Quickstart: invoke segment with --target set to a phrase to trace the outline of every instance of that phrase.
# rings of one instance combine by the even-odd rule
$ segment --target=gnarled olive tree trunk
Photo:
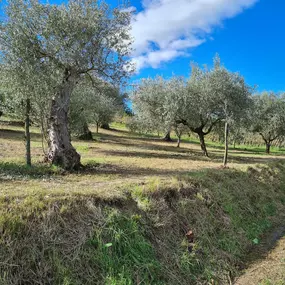
[[[266,154],[270,154],[270,151],[271,143],[267,143],[266,141]]]
[[[204,156],[209,157],[207,150],[207,148],[205,142],[205,134],[202,130],[195,133],[199,134],[198,135],[200,143],[201,149],[204,155]]]
[[[278,135],[274,137],[273,137],[270,135],[266,137],[266,136],[261,133],[259,133],[262,137],[263,141],[264,140],[266,147],[266,153],[269,154],[270,154],[270,150],[272,142],[278,138]]]
[[[68,170],[75,169],[79,168],[80,164],[80,156],[72,145],[71,143],[71,139],[68,127],[68,113],[70,102],[71,94],[76,83],[77,77],[71,75],[67,70],[66,75],[63,83],[58,90],[58,91],[52,101],[51,107],[51,111],[49,121],[49,128],[48,132],[49,140],[48,160],[53,164],[58,165]]]
[[[89,129],[88,125],[86,121],[84,121],[82,128],[81,134],[78,135],[78,139],[83,140],[93,140],[92,132]]]

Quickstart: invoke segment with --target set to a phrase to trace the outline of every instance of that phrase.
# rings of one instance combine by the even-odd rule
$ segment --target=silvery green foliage
[[[123,110],[123,98],[120,94],[119,90],[113,86],[105,82],[97,80],[94,87],[94,80],[91,85],[90,81],[86,80],[77,85],[72,95],[70,112],[71,124],[71,131],[76,135],[81,135],[84,128],[84,126],[92,124],[100,125],[110,123],[118,112]]]
[[[182,77],[173,77],[167,80],[161,77],[157,77],[153,79],[147,79],[143,80],[137,89],[133,98],[135,115],[134,119],[146,128],[151,131],[167,127],[174,127],[183,125],[199,135],[201,146],[205,154],[208,155],[204,141],[204,136],[211,132],[214,126],[223,121],[239,124],[246,115],[247,110],[250,105],[252,88],[246,84],[242,76],[237,73],[230,72],[220,65],[220,60],[216,56],[213,69],[204,68],[203,69],[192,63],[192,68],[191,77],[187,81]]]
[[[202,69],[192,63],[192,69],[191,76],[187,83],[185,91],[176,92],[172,97],[176,96],[175,103],[172,104],[176,110],[176,120],[186,123],[192,131],[202,128],[203,132],[207,134],[218,121],[227,119],[232,121],[237,120],[245,115],[247,109],[250,104],[251,88],[245,84],[243,77],[236,73],[230,72],[219,64],[218,58],[216,58],[214,67],[211,69],[206,68]],[[184,84],[180,82],[181,90],[183,90],[182,85]]]
[[[167,113],[169,108],[166,106],[166,102],[168,95],[169,90],[172,90],[168,86],[168,81],[163,78],[158,76],[159,77],[153,78],[143,79],[140,83],[135,89],[134,93],[132,97],[133,107],[133,111],[135,115],[132,119],[132,123],[130,125],[132,126],[133,130],[136,129],[140,131],[153,132],[164,132],[168,130],[172,125],[172,121]]]
[[[191,131],[196,132],[200,128],[205,134],[211,130],[213,124],[219,119],[219,115],[217,111],[217,102],[210,89],[209,83],[210,73],[208,70],[204,70],[193,64],[191,76],[188,81],[181,77],[173,77],[165,84],[165,88],[167,89],[165,98],[164,111],[166,115],[166,120],[173,125],[182,124],[188,127]]]
[[[70,1],[59,6],[43,4],[36,1],[10,0],[6,10],[8,20],[1,23],[0,32],[1,84],[5,86],[5,111],[17,117],[22,116],[22,101],[28,97],[32,99],[32,109],[33,121],[46,126],[49,112],[50,100],[54,95],[56,88],[61,84],[65,70],[75,70],[78,74],[89,73],[109,81],[120,82],[127,74],[127,70],[131,70],[127,58],[130,48],[129,26],[130,16],[128,12],[110,9],[106,4],[95,1]]]
[[[66,70],[81,74],[91,72],[104,79],[118,82],[128,74],[127,70],[131,69],[127,56],[129,56],[131,40],[129,35],[130,13],[124,10],[110,9],[108,5],[100,1],[92,0],[71,0],[66,4],[56,5],[44,4],[37,1],[10,0],[6,9],[8,20],[1,23],[0,30],[1,63],[16,67],[18,65],[25,64],[25,71],[28,67],[29,72],[41,72],[45,69],[49,79],[54,87],[60,84]]]
[[[47,120],[50,108],[50,102],[47,98],[53,90],[47,79],[45,81],[46,75],[43,70],[41,73],[30,72],[29,68],[24,64],[15,63],[14,67],[6,65],[1,65],[0,80],[3,101],[0,107],[5,114],[9,116],[23,121],[25,110],[26,99],[32,99],[30,117],[32,122],[41,127],[42,134],[45,134],[47,129]]]
[[[209,89],[211,93],[214,98],[216,107],[215,114],[221,118],[231,123],[240,121],[247,116],[247,112],[252,104],[251,95],[253,91],[253,88],[246,84],[244,78],[238,73],[234,73],[229,71],[224,67],[220,63],[220,59],[217,55],[214,60],[214,68],[210,71],[209,76]]]
[[[252,130],[257,133],[259,133],[265,142],[269,144],[278,138],[284,135],[285,131],[285,105],[284,96],[280,96],[271,92],[263,92],[265,93],[254,95],[254,111],[252,115]]]
[[[71,143],[68,128],[68,119],[67,115],[72,91],[85,75],[101,79],[106,82],[111,82],[119,86],[128,75],[132,68],[129,58],[131,40],[129,32],[131,16],[129,11],[121,9],[112,9],[102,1],[92,0],[72,0],[60,5],[45,4],[35,0],[9,0],[6,9],[6,18],[0,25],[0,63],[2,67],[12,73],[16,86],[24,86],[18,93],[11,93],[17,98],[21,96],[30,97],[32,105],[35,98],[39,99],[39,106],[50,106],[48,131],[49,150],[47,156],[48,161],[62,166],[67,169],[80,167],[80,155],[76,152]],[[47,86],[42,93],[43,85]],[[35,90],[30,89],[35,85]]]

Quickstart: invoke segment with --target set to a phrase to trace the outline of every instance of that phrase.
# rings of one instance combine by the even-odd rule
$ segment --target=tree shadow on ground
[[[28,166],[24,164],[9,162],[10,163],[4,162],[0,162],[0,181],[2,181],[22,179],[30,178],[28,179],[35,179],[52,176],[52,175],[59,174],[59,169],[55,168],[48,164],[36,164],[32,166]]]
[[[21,141],[24,139],[25,135],[24,129],[23,131],[17,130],[4,129],[0,129],[0,139],[13,140]],[[31,132],[31,140],[36,141],[38,141],[42,139],[42,135],[39,133],[35,133]]]
[[[179,169],[179,171],[176,170],[178,169],[169,170],[171,169],[165,169],[147,168],[143,168],[131,166],[130,168],[113,164],[103,163],[105,164],[101,164],[97,163],[99,164],[88,164],[80,171],[77,173],[83,174],[94,175],[98,175],[102,174],[107,175],[115,175],[120,176],[126,178],[133,178],[131,177],[137,178],[143,176],[159,176],[157,177],[173,176],[189,174],[190,172],[194,172],[197,170],[191,170],[191,171],[186,169],[184,170]]]
[[[179,153],[165,153],[149,152],[129,151],[118,151],[106,150],[108,151],[103,150],[99,150],[100,153],[102,153],[107,156],[120,156],[125,157],[142,158],[146,158],[153,159],[151,158],[158,159],[167,159],[188,160],[194,160],[205,161],[209,161],[210,159],[204,156],[197,151],[193,151],[188,149],[188,150],[183,153],[185,153],[184,155]],[[151,150],[155,151],[155,148]]]
[[[107,156],[131,157],[134,158],[165,159],[191,161],[220,162],[222,163],[223,155],[222,153],[211,153],[209,158],[204,156],[198,151],[187,149],[184,155],[179,153],[165,153],[149,152],[127,151],[115,151],[109,150],[107,151],[98,149],[98,152],[102,153]],[[271,160],[280,160],[280,158],[273,158],[268,159],[267,157],[261,158],[263,157],[245,157],[231,156],[229,153],[229,163],[235,163],[242,164],[249,163],[247,164],[263,163],[267,163]],[[151,149],[154,151],[157,149]]]
[[[190,148],[182,148],[184,147],[178,148],[176,147],[176,143],[173,143],[173,147],[172,145],[167,145],[167,143],[164,144],[164,141],[159,139],[137,139],[108,135],[103,138],[97,139],[97,143],[107,143],[124,146],[125,147],[132,147],[150,150],[161,151],[173,151],[182,153],[183,152],[189,152]],[[95,149],[96,148],[91,146],[90,149],[94,148]],[[162,144],[157,144],[155,143],[160,143]]]

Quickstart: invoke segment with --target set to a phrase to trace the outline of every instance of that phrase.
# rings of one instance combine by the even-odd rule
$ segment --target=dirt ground
[[[281,285],[285,285],[285,236],[277,242],[275,247],[270,251],[266,253],[260,252],[261,259],[253,263],[246,269],[244,274],[233,284],[238,285]]]

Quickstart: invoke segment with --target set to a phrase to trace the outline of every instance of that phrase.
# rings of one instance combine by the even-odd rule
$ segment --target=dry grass
[[[32,179],[28,177],[9,175],[2,170],[2,181],[0,190],[2,194],[13,194],[20,195],[39,190],[56,194],[65,192],[69,195],[73,193],[86,193],[97,192],[100,196],[107,188],[115,192],[116,187],[124,184],[135,183],[159,177],[163,180],[170,177],[208,168],[217,168],[221,166],[223,150],[217,147],[209,147],[210,158],[202,157],[199,144],[186,142],[178,149],[175,142],[164,142],[157,138],[151,137],[144,137],[130,133],[123,129],[110,131],[100,129],[100,134],[95,135],[95,140],[90,142],[74,140],[73,144],[81,155],[83,164],[88,164],[86,170],[79,173],[60,175],[50,175]],[[18,164],[24,165],[25,146],[23,128],[6,125],[0,125],[0,158],[2,163]],[[272,155],[268,156],[242,150],[231,151],[229,161],[230,167],[244,170],[249,166],[266,163],[276,159],[281,159],[285,157]],[[32,149],[33,163],[37,165],[41,163],[43,156],[41,137],[38,129],[32,127]]]

